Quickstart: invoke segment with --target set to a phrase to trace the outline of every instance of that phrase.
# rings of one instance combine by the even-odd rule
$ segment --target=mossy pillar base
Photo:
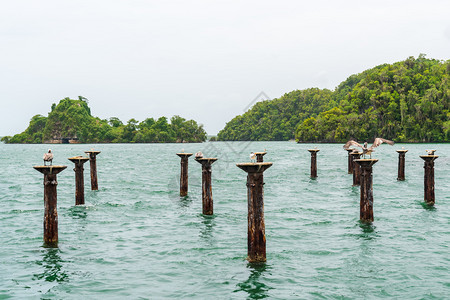
[[[58,225],[57,202],[57,174],[64,170],[68,166],[35,166],[34,168],[38,171],[44,174],[44,218],[43,227],[44,235],[43,233],[44,244],[48,247],[57,247],[58,241]]]
[[[361,171],[360,194],[360,221],[366,223],[370,223],[374,221],[373,208],[373,185],[372,166],[379,160],[375,159],[357,159],[353,161],[361,166]]]
[[[420,156],[424,161],[424,201],[429,205],[434,205],[435,203],[435,193],[434,170],[434,161],[440,156],[432,155],[423,155],[425,156]]]
[[[266,262],[266,242],[265,233],[264,210],[264,198],[263,185],[264,187],[263,173],[266,169],[272,166],[272,163],[266,162],[268,163],[247,163],[237,164],[237,166],[248,173],[247,178],[248,204],[248,262]]]
[[[188,192],[188,158],[194,154],[191,153],[177,153],[177,154],[181,159],[181,164],[180,183],[180,196],[183,196],[181,197],[187,196]]]
[[[211,175],[212,171],[211,166],[218,158],[197,158],[196,161],[202,165],[202,213],[205,215],[213,215],[213,201],[211,185]]]

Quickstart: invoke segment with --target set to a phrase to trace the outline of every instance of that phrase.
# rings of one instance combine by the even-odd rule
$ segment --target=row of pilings
[[[57,201],[57,175],[68,167],[67,166],[59,165],[51,165],[49,166],[34,166],[35,169],[44,175],[44,223],[43,221],[44,243],[46,247],[56,247],[58,243],[58,224]],[[84,192],[84,163],[90,160],[91,180],[91,190],[98,190],[98,186],[96,162],[96,157],[101,151],[85,151],[90,157],[77,156],[68,158],[75,165],[74,169],[75,175],[75,205],[82,205],[85,203]]]
[[[245,163],[237,164],[238,167],[247,172],[248,223],[248,255],[247,259],[251,262],[261,262],[266,261],[266,245],[264,215],[264,195],[263,188],[264,184],[263,175],[264,171],[272,165],[272,163],[263,163],[263,157],[267,152],[256,152],[257,158],[257,163]],[[376,159],[361,159],[362,152],[355,151],[354,149],[346,149],[348,152],[348,165],[347,172],[353,176],[353,186],[360,186],[360,221],[364,223],[370,223],[374,221],[373,208],[373,165],[379,161]],[[218,159],[214,158],[195,158],[202,166],[202,198],[203,214],[208,215],[213,215],[213,204],[211,188],[211,165]],[[434,194],[434,160],[439,156],[431,155],[420,156],[425,162],[424,188],[425,192],[424,198],[426,203],[433,206],[435,201]],[[188,192],[188,159],[193,153],[177,153],[181,160],[180,196],[186,196]],[[408,150],[396,150],[399,154],[398,171],[397,181],[405,181],[405,155]],[[317,155],[320,149],[308,149],[311,154],[310,177],[317,178]]]
[[[376,159],[360,159],[364,152],[359,152],[354,149],[345,149],[348,153],[348,174],[352,174],[353,178],[353,186],[360,186],[360,222],[369,223],[374,221],[373,210],[373,180],[372,169],[374,164],[379,161]],[[424,200],[428,205],[433,206],[435,203],[434,161],[439,157],[435,155],[433,149],[432,154],[418,156],[424,160]],[[407,150],[403,149],[395,151],[399,154],[398,159],[398,170],[397,181],[405,181],[405,163]],[[318,149],[310,149],[311,155],[311,178],[317,178],[317,155]]]
[[[247,173],[248,226],[248,261],[253,262],[266,262],[266,244],[264,214],[264,181],[263,172],[273,165],[269,162],[263,162],[263,157],[267,152],[256,152],[256,162],[235,164]],[[373,221],[373,184],[372,167],[379,160],[375,159],[361,159],[361,152],[347,150],[348,154],[348,173],[353,175],[353,186],[360,186],[360,220],[365,223]],[[57,174],[63,171],[68,166],[36,166],[35,169],[44,174],[44,203],[45,207],[44,220],[44,243],[48,246],[57,246],[58,238],[57,203]],[[96,163],[96,157],[101,151],[86,151],[90,158],[78,156],[69,158],[75,165],[75,205],[84,205],[84,163],[90,160],[91,166],[91,190],[98,190]],[[195,159],[202,167],[202,211],[204,215],[213,215],[213,202],[211,185],[212,165],[218,158],[202,158]],[[425,161],[424,190],[425,194],[424,199],[427,204],[434,205],[435,201],[434,192],[434,161],[439,156],[431,155],[419,156]],[[188,196],[188,160],[192,153],[176,153],[181,159],[180,188],[180,197]],[[405,155],[408,150],[397,150],[399,157],[398,181],[405,180]],[[317,153],[321,150],[315,149],[309,149],[311,156],[311,178],[317,178]]]
[[[247,189],[248,211],[248,228],[247,232],[248,248],[248,256],[247,258],[249,262],[266,262],[266,244],[264,214],[264,194],[263,189],[264,183],[263,174],[265,170],[272,166],[272,163],[263,161],[263,157],[267,152],[256,152],[256,162],[252,163],[240,163],[235,165],[247,173]],[[218,158],[205,158],[195,158],[195,160],[202,165],[202,211],[204,215],[213,215],[213,201],[211,185],[212,165]],[[176,153],[181,159],[180,188],[180,196],[185,197],[188,193],[188,160],[192,153]]]

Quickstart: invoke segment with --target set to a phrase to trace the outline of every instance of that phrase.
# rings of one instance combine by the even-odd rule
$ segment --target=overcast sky
[[[206,1],[94,0],[60,1],[13,0],[0,3],[0,136],[23,132],[34,114],[48,114],[51,104],[65,97],[76,98],[79,94],[89,99],[92,114],[101,118],[118,117],[125,122],[131,118],[142,120],[149,117],[180,115],[188,119],[194,119],[203,124],[208,134],[216,134],[233,117],[241,113],[262,90],[272,99],[296,89],[316,87],[333,89],[350,75],[386,62],[391,63],[424,53],[431,58],[450,60],[450,1],[308,1]]]

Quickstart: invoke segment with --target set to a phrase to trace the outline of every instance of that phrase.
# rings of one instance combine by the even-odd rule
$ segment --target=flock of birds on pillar
[[[365,155],[369,155],[370,159],[371,157],[372,152],[375,152],[375,148],[379,146],[383,143],[386,143],[390,145],[394,145],[395,144],[393,141],[381,138],[375,138],[374,142],[372,146],[368,147],[368,143],[366,142],[362,145],[353,140],[348,141],[343,147],[344,149],[348,149],[352,146],[354,146],[362,148],[363,152],[363,156],[365,159]],[[354,151],[358,152],[357,151],[356,148]]]

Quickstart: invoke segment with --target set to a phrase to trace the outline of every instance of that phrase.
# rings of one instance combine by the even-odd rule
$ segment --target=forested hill
[[[78,101],[67,98],[61,100],[58,105],[53,104],[50,112],[47,117],[40,115],[36,115],[32,118],[28,127],[24,132],[15,135],[11,137],[3,137],[2,140],[6,143],[54,143],[66,138],[76,142],[87,143],[124,143],[135,142],[139,143],[156,142],[202,142],[206,140],[206,134],[202,125],[198,125],[196,121],[192,120],[187,120],[178,116],[173,116],[170,120],[170,124],[166,117],[161,117],[156,120],[152,118],[148,118],[141,122],[131,118],[125,125],[118,118],[113,117],[108,120],[93,117],[87,103],[86,98],[80,96]]]
[[[450,142],[450,61],[427,59],[423,54],[416,58],[410,57],[404,61],[381,65],[350,77],[339,85],[334,91],[317,89],[310,89],[291,92],[277,99],[258,103],[245,113],[232,119],[218,135],[218,140],[286,140],[294,138],[299,141],[344,142],[350,139],[364,141],[379,136],[401,142]]]

